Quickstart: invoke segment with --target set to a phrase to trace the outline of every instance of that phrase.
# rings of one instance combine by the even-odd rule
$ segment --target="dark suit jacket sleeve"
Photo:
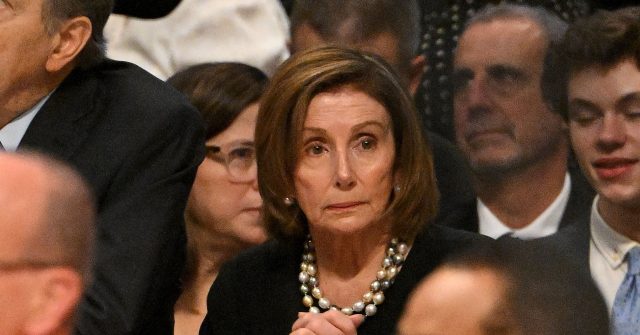
[[[178,293],[177,283],[184,261],[184,244],[183,211],[201,155],[195,152],[200,138],[187,119],[166,120],[151,133],[145,134],[144,139],[132,148],[130,159],[125,161],[103,198],[99,218],[99,245],[96,262],[96,283],[90,288],[83,304],[78,329],[80,334],[172,334],[172,308]]]
[[[94,281],[89,286],[79,308],[75,333],[91,335],[112,334],[172,334],[172,308],[179,293],[179,278],[184,264],[185,238],[183,212],[197,168],[204,157],[204,133],[199,115],[184,97],[164,83],[131,64],[120,62],[107,61],[89,70],[75,70],[54,92],[31,123],[20,144],[20,149],[31,149],[53,155],[75,167],[88,182],[95,194],[98,216],[94,268]]]

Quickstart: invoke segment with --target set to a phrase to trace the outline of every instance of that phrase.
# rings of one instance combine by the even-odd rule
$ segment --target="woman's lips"
[[[599,178],[605,180],[614,179],[624,175],[631,171],[632,167],[639,161],[635,159],[630,159],[613,157],[611,158],[602,158],[597,160],[592,164]]]
[[[326,208],[330,210],[345,210],[352,209],[364,203],[362,202],[345,202],[341,203],[337,203],[328,205]]]

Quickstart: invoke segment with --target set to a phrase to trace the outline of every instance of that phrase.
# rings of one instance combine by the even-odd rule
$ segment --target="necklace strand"
[[[304,251],[300,268],[299,280],[301,283],[300,290],[303,295],[302,302],[304,306],[309,308],[309,312],[318,313],[328,310],[338,310],[347,316],[356,313],[371,316],[375,315],[377,311],[377,305],[383,304],[385,297],[383,292],[392,285],[404,262],[408,251],[408,245],[395,238],[391,240],[386,251],[386,255],[382,262],[381,268],[376,274],[376,278],[370,285],[369,291],[364,294],[361,298],[349,307],[339,307],[333,304],[324,296],[319,286],[319,282],[317,278],[318,270],[315,262],[316,258],[314,245],[309,235],[304,245]]]

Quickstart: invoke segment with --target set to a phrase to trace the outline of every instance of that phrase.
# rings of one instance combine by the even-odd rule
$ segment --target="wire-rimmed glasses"
[[[255,148],[253,142],[246,142],[232,142],[222,146],[214,145],[207,145],[206,148],[209,158],[222,164],[226,167],[229,176],[229,180],[235,182],[248,182],[253,181],[256,177],[256,165]]]

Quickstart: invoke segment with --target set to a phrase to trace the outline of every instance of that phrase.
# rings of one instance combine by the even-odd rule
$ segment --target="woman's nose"
[[[337,156],[336,163],[336,174],[335,178],[336,186],[341,189],[347,189],[353,187],[355,184],[355,177],[351,160],[347,152],[339,152]]]

